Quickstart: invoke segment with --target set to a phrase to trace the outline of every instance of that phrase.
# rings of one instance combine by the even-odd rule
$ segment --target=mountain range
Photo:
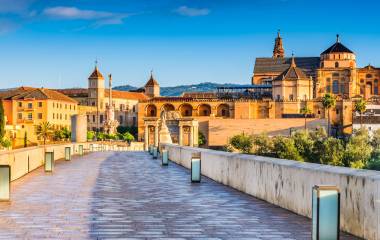
[[[161,96],[180,96],[185,92],[212,92],[217,90],[217,88],[222,87],[235,87],[244,86],[246,85],[234,84],[229,83],[227,84],[212,83],[210,82],[205,82],[203,83],[187,85],[181,85],[169,87],[162,87],[160,88],[160,92]],[[123,91],[131,91],[138,90],[138,88],[130,85],[121,85],[123,86],[118,86],[113,88],[113,89]]]

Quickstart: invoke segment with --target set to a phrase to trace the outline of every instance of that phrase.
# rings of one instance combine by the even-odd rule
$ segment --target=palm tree
[[[360,116],[360,123],[362,129],[362,117],[363,113],[366,111],[366,107],[367,103],[366,102],[362,97],[359,101],[355,102],[355,107],[354,107],[356,112],[359,112]]]
[[[328,137],[330,134],[330,109],[336,105],[336,98],[329,93],[327,93],[323,96],[322,100],[322,104],[326,112],[327,109],[328,115]]]
[[[53,130],[53,125],[48,122],[43,122],[37,126],[36,131],[37,136],[43,139],[44,141],[44,145],[46,144],[46,140],[52,136],[54,131]]]
[[[307,115],[308,115],[312,113],[311,109],[308,108],[307,104],[305,104],[305,105],[302,109],[301,107],[300,113],[304,115],[305,123],[305,132],[307,129]]]

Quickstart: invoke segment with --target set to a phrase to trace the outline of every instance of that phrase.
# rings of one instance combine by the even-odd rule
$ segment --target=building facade
[[[107,111],[112,105],[114,118],[120,126],[131,127],[137,127],[138,116],[137,112],[138,108],[138,102],[149,98],[142,92],[130,92],[113,90],[111,85],[106,88],[106,81],[103,75],[96,65],[94,70],[90,75],[88,79],[88,89],[62,89],[58,91],[78,101],[79,103],[79,112],[87,115],[88,126],[88,130],[97,131],[104,131],[106,122],[108,121],[108,116]],[[108,81],[111,80],[109,75]]]
[[[39,140],[36,134],[36,127],[43,122],[48,122],[52,124],[54,129],[60,129],[64,128],[71,129],[71,116],[78,114],[78,103],[73,99],[63,94],[53,90],[42,88],[21,87],[16,89],[0,93],[0,97],[2,98],[6,120],[6,127],[9,137],[13,139],[16,145],[22,145],[26,135],[28,142],[35,143],[39,141]]]

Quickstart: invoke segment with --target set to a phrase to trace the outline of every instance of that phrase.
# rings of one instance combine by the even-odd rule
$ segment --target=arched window
[[[183,117],[192,116],[192,112],[193,108],[190,104],[184,104],[180,106],[179,109],[182,116]]]
[[[372,78],[372,74],[368,74],[367,73],[366,78]]]
[[[230,113],[229,115],[229,106],[226,104],[220,104],[217,108],[217,116],[220,117],[229,117]]]
[[[338,94],[339,92],[339,84],[338,80],[334,80],[333,82],[332,89],[334,94]]]
[[[198,108],[198,115],[201,116],[210,116],[211,112],[211,108],[210,105],[206,104],[201,104]]]
[[[335,62],[335,68],[339,68],[339,63],[337,62]]]
[[[148,105],[146,109],[146,116],[149,117],[156,117],[157,115],[157,109],[155,105]]]

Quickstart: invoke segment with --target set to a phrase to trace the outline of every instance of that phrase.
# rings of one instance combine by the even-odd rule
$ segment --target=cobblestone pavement
[[[81,239],[85,238],[100,239],[113,239],[117,238],[132,239],[280,239],[310,239],[311,224],[310,220],[207,179],[203,178],[201,184],[191,184],[189,180],[189,171],[173,163],[166,167],[161,167],[158,160],[153,160],[147,153],[110,153],[103,152],[91,154],[81,158],[75,158],[70,162],[61,161],[56,166],[54,174],[47,174],[40,169],[12,183],[12,203],[0,203],[0,239]],[[342,239],[355,239],[344,234]]]

